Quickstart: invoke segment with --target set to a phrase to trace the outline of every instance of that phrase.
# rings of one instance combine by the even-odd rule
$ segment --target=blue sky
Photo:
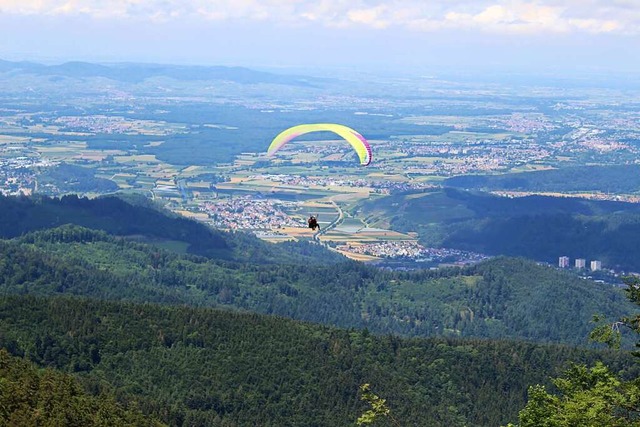
[[[640,0],[550,0],[528,1],[475,0],[92,0],[0,0],[0,58],[14,60],[62,61],[67,60],[159,62],[264,67],[329,68],[425,72],[441,69],[492,71],[546,71],[567,74],[595,71],[623,71],[640,72]]]

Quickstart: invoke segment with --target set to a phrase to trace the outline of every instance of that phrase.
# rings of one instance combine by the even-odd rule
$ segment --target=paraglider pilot
[[[308,220],[308,222],[309,228],[310,228],[315,231],[316,227],[317,227],[319,232],[320,228],[320,227],[315,216],[311,215]]]

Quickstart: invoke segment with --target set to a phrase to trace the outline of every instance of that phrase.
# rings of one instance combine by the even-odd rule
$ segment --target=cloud
[[[542,31],[549,32],[564,32],[570,30],[570,26],[562,17],[562,9],[548,6],[541,6],[529,3],[521,3],[505,6],[496,4],[474,13],[463,13],[451,12],[446,15],[443,25],[449,28],[462,29],[474,29],[492,32],[525,33],[533,33]]]
[[[379,29],[387,28],[391,23],[384,17],[389,15],[389,10],[383,5],[365,9],[359,9],[349,10],[347,13],[347,17],[351,22]]]
[[[496,33],[567,33],[571,32],[594,33],[614,33],[638,35],[640,31],[640,0],[432,0],[428,2],[421,0],[0,0],[0,13],[26,15],[84,15],[99,19],[123,18],[156,21],[178,20],[187,18],[208,21],[257,21],[298,25],[311,22],[329,27],[360,27],[381,30],[392,28],[410,29],[415,31],[466,30]]]

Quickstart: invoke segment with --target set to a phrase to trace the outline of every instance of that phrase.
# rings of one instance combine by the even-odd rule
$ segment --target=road
[[[324,234],[328,231],[334,228],[342,222],[344,217],[344,213],[340,207],[335,201],[331,200],[331,203],[338,212],[338,217],[333,221],[327,225],[322,229],[321,229],[313,235],[313,239],[318,242],[320,242],[320,236]]]

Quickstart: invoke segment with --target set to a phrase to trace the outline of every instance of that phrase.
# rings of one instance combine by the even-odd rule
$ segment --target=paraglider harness
[[[311,215],[308,220],[308,227],[315,231],[315,230],[317,227],[319,231],[320,229],[320,227],[315,216]]]

